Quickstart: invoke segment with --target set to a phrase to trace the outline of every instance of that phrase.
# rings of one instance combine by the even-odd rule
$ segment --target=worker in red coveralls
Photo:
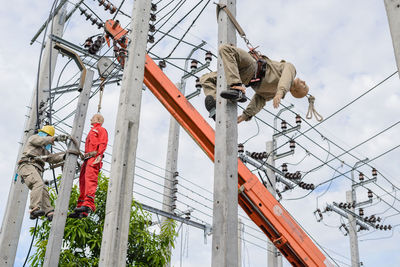
[[[102,165],[102,159],[107,146],[108,136],[106,129],[102,127],[104,120],[103,116],[100,114],[95,114],[91,120],[92,127],[87,136],[85,143],[85,153],[84,162],[81,168],[79,180],[80,194],[77,205],[73,212],[67,217],[74,218],[80,218],[87,217],[89,212],[95,212],[95,205],[94,201],[98,183],[98,175]]]

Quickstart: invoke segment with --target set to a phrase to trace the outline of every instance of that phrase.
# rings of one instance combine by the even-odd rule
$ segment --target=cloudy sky
[[[379,171],[377,183],[366,186],[374,192],[373,203],[364,207],[365,214],[381,216],[385,224],[395,226],[399,224],[400,210],[397,191],[400,186],[398,138],[400,131],[397,124],[400,104],[398,74],[392,75],[397,69],[383,1],[284,0],[260,1],[251,0],[237,2],[237,17],[252,43],[273,60],[285,59],[296,66],[298,76],[306,80],[310,87],[310,93],[316,97],[316,108],[327,120],[309,131],[310,126],[303,121],[301,132],[308,131],[305,135],[298,138],[294,155],[276,161],[276,166],[289,162],[289,170],[305,172],[304,181],[319,186],[312,192],[297,188],[283,194],[282,204],[339,266],[350,266],[350,253],[349,238],[339,230],[339,226],[347,221],[335,213],[324,213],[324,220],[318,223],[313,214],[316,208],[324,209],[328,203],[345,201],[346,191],[350,189],[350,169],[357,161],[368,158],[372,161],[358,169],[370,179],[372,166]],[[0,220],[3,216],[27,110],[36,80],[42,34],[32,46],[28,44],[49,13],[53,1],[15,1],[5,2],[0,10],[0,27],[4,37],[0,48],[1,119],[0,136],[1,140],[0,167],[3,181],[0,191]],[[163,179],[167,147],[169,115],[147,89],[143,94],[134,194],[135,199],[161,209]],[[181,131],[178,166],[179,176],[178,210],[192,209],[192,219],[203,224],[212,224],[213,165],[187,134]],[[392,266],[400,265],[399,247],[399,227],[394,227],[393,231],[359,231],[360,259],[365,266]],[[173,266],[209,266],[211,262],[211,236],[207,237],[205,245],[202,230],[182,225],[173,255]],[[272,139],[275,109],[268,103],[260,113],[258,125],[254,120],[239,125],[239,142],[246,141],[245,150],[260,152],[265,151],[265,142]],[[264,237],[240,210],[244,226],[242,246],[242,266],[266,266],[267,251]],[[198,45],[204,40],[207,44],[203,48],[217,54],[217,27],[214,6],[211,1],[185,37],[186,42]],[[180,38],[207,1],[202,1],[193,12],[189,12],[199,1],[186,1],[172,18],[165,23],[167,16],[155,26],[165,33],[187,13],[187,18],[169,33]],[[64,39],[81,46],[86,38],[102,32],[89,23],[77,12],[66,25]],[[105,88],[102,112],[112,145],[120,86],[110,85]],[[52,86],[67,84],[76,81],[77,68],[70,64],[60,73],[67,62],[66,58],[59,58]],[[294,103],[293,110],[284,112],[281,117],[294,126],[296,112],[304,118],[307,112],[307,101],[295,99],[288,95],[281,104],[287,106]],[[55,121],[65,117],[74,110],[76,102],[67,103],[78,95],[75,91],[60,97],[54,104],[55,110],[63,108],[55,114]],[[26,215],[23,226],[15,266],[22,266],[30,241],[28,230],[32,223]],[[178,42],[167,36],[150,51],[158,56],[166,57]],[[183,67],[183,59],[170,60],[165,71],[173,82],[178,82],[183,73],[172,65]],[[186,58],[193,47],[181,43],[170,58]],[[84,1],[104,21],[112,16],[98,6],[97,1]],[[204,117],[208,116],[203,104],[204,96],[200,95],[190,101]],[[279,153],[288,151],[287,136],[278,139]],[[88,117],[95,113],[99,97],[95,94],[90,103]],[[181,1],[174,1],[157,15],[158,21]],[[367,188],[358,188],[356,192],[358,201],[367,200]],[[127,14],[131,13],[133,1],[125,1],[122,10]],[[192,57],[204,63],[204,51],[197,50]],[[195,91],[193,78],[187,81],[186,93]],[[106,156],[103,172],[108,173],[110,156]],[[123,26],[128,26],[129,18],[119,14]],[[159,10],[171,1],[161,0],[158,6]],[[237,46],[244,48],[244,42],[238,37]],[[70,130],[65,124],[58,124],[59,129]],[[157,33],[154,39],[159,40],[163,34]],[[76,1],[68,2],[68,11]],[[315,125],[318,121],[311,119],[308,124]],[[215,70],[215,57],[210,69]],[[71,118],[65,121],[68,125],[72,122]],[[106,152],[112,154],[111,145]],[[207,119],[213,127],[214,121]],[[106,53],[107,46],[100,53]],[[301,134],[294,132],[288,136]],[[117,6],[122,2],[115,0]]]

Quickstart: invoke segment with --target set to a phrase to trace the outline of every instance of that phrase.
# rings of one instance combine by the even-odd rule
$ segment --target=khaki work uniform
[[[249,120],[263,108],[266,102],[274,98],[278,90],[282,93],[284,97],[291,87],[296,75],[295,67],[291,63],[283,61],[280,62],[274,61],[263,55],[263,59],[267,61],[267,67],[265,75],[262,79],[261,83],[251,86],[254,89],[255,93],[247,107],[243,112],[244,120]],[[223,62],[224,70],[228,86],[236,84],[242,84],[247,85],[254,76],[256,71],[256,61],[249,53],[242,49],[229,45],[224,44],[219,47],[219,54]],[[215,99],[216,97],[217,72],[211,72],[200,77],[200,82],[203,88],[205,95],[212,95]]]
[[[25,144],[21,159],[19,162],[18,171],[22,181],[26,184],[31,191],[30,198],[30,204],[29,208],[33,210],[38,208],[44,211],[46,215],[53,210],[53,208],[50,203],[50,199],[48,191],[43,181],[42,176],[45,162],[52,163],[57,163],[62,161],[65,154],[64,153],[50,154],[45,148],[45,146],[54,142],[54,138],[50,136],[43,137],[37,135],[33,135],[28,139],[26,144]],[[34,157],[42,157],[39,159]]]

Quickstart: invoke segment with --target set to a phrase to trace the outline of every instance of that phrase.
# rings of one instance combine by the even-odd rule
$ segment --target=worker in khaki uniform
[[[80,171],[79,184],[80,194],[78,200],[77,207],[73,210],[75,211],[67,216],[70,218],[83,218],[88,216],[88,213],[95,211],[95,194],[97,190],[99,172],[102,166],[102,162],[108,141],[108,134],[105,128],[101,127],[104,121],[102,114],[95,114],[91,120],[92,127],[87,136],[85,143],[85,159]]]
[[[50,199],[48,191],[43,181],[42,176],[44,169],[45,161],[52,164],[60,162],[64,159],[65,154],[64,152],[52,154],[49,151],[54,141],[66,141],[69,137],[65,135],[54,136],[55,130],[53,126],[47,125],[40,129],[37,135],[33,135],[29,137],[24,147],[20,161],[18,163],[18,169],[17,173],[21,176],[21,181],[26,184],[31,191],[30,198],[30,219],[35,219],[44,215],[51,221],[53,217],[53,208],[50,203]]]
[[[274,108],[278,107],[282,98],[289,92],[296,98],[300,98],[305,97],[308,93],[309,89],[305,82],[299,78],[295,78],[296,74],[295,68],[291,63],[283,61],[279,62],[271,60],[267,56],[262,56],[263,64],[259,64],[249,53],[242,49],[229,45],[224,44],[219,47],[219,54],[223,62],[225,75],[229,89],[221,92],[222,97],[242,102],[246,102],[245,91],[245,86],[250,86],[254,89],[255,93],[247,107],[238,118],[238,123],[249,120],[263,108],[266,102],[272,99]],[[205,101],[206,109],[211,113],[215,108],[217,74],[215,71],[202,76],[200,79],[206,97]],[[210,115],[215,119],[215,116]]]

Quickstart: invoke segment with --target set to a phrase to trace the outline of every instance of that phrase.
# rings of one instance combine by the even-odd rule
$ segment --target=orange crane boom
[[[259,228],[261,229],[293,266],[333,266],[320,250],[279,202],[270,193],[252,172],[238,159],[238,175],[239,203],[242,208]],[[145,84],[194,140],[203,150],[212,161],[214,161],[215,132],[211,127],[185,97],[168,78],[152,59],[146,54],[146,59],[144,79]]]

